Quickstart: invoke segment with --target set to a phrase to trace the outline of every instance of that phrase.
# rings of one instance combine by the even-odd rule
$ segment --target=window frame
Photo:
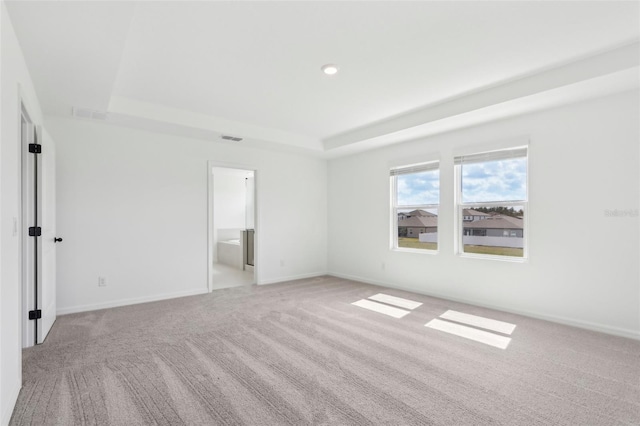
[[[467,155],[488,155],[502,151],[523,149],[527,152],[524,157],[526,161],[525,200],[515,201],[473,202],[464,203],[462,196],[462,165],[455,160],[459,157],[464,157],[464,155],[454,155],[455,215],[454,221],[455,225],[455,254],[464,258],[487,259],[508,262],[525,263],[529,262],[529,192],[530,170],[530,145],[521,145],[507,146],[496,149],[476,150]],[[513,256],[476,253],[468,253],[464,251],[463,237],[464,235],[464,209],[477,209],[485,207],[487,208],[496,207],[520,207],[524,210],[523,225],[523,257]],[[492,160],[489,158],[487,162]]]
[[[400,174],[393,174],[394,170],[431,165],[434,164],[438,166],[432,170],[438,170],[438,183],[441,184],[441,163],[439,159],[435,159],[418,163],[390,167],[389,171],[390,185],[390,214],[391,218],[390,235],[390,250],[394,251],[434,255],[439,253],[441,234],[439,231],[440,225],[438,220],[437,232],[436,249],[424,249],[400,247],[398,244],[398,210],[419,210],[436,209],[438,213],[438,219],[440,215],[440,207],[442,194],[439,185],[438,204],[425,204],[403,205],[399,206],[397,200],[397,176]],[[417,171],[414,173],[421,173]]]

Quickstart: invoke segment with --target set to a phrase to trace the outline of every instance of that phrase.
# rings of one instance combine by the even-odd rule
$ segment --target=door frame
[[[260,284],[259,278],[262,263],[260,260],[260,243],[261,233],[257,231],[261,229],[260,218],[260,211],[259,168],[254,165],[238,163],[223,162],[212,160],[207,160],[207,196],[208,200],[207,217],[207,284],[208,292],[213,292],[213,268],[214,220],[213,216],[214,194],[214,180],[212,169],[216,167],[245,170],[254,172],[254,230],[257,230],[254,234],[254,280],[255,284]]]

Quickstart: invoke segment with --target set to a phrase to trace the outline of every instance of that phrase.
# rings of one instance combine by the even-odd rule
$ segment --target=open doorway
[[[255,284],[255,198],[255,171],[247,169],[214,166],[210,165],[209,206],[209,255],[209,290],[252,285]]]

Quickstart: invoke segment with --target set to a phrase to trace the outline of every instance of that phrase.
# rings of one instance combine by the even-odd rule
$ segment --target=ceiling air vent
[[[229,135],[222,135],[221,138],[225,140],[229,140],[238,142],[243,140],[243,138],[231,136]]]
[[[104,111],[99,111],[86,108],[73,107],[72,116],[79,118],[97,120],[103,121],[107,119],[107,113]]]

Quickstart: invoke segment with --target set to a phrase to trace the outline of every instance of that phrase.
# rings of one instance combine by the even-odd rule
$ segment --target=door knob
[[[64,240],[62,238],[54,237],[54,243],[61,242]]]

